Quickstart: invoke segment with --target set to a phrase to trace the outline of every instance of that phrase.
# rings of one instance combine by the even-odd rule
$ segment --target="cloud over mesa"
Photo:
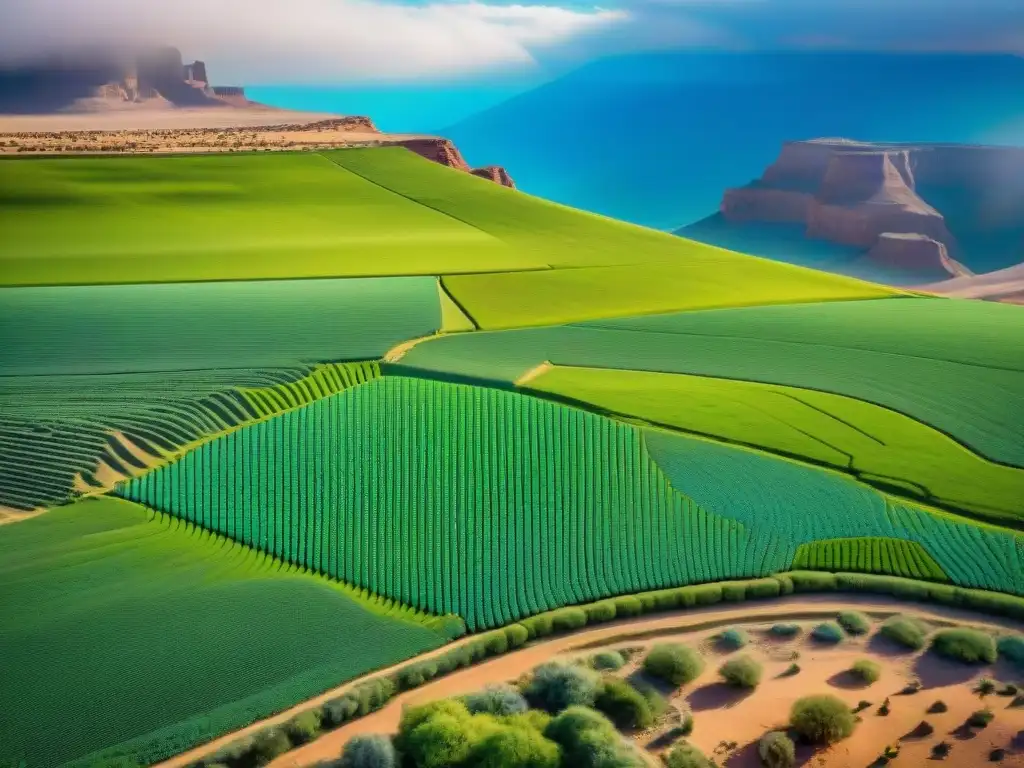
[[[209,59],[219,82],[325,82],[430,79],[534,66],[536,52],[555,47],[622,22],[629,16],[621,10],[567,8],[536,4],[494,5],[478,2],[430,2],[418,5],[360,0],[61,0],[0,0],[0,57],[18,59],[89,45],[176,45],[187,58]]]

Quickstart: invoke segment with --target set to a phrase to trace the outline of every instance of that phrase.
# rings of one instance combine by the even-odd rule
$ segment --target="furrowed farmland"
[[[935,298],[735,253],[556,205],[421,158],[400,147],[330,151],[0,160],[0,606],[0,708],[0,763],[28,768],[155,763],[288,708],[363,674],[437,649],[465,632],[482,634],[521,621],[578,628],[581,616],[700,604],[699,592],[726,594],[718,582],[755,577],[774,596],[785,579],[833,579],[817,571],[852,572],[867,584],[887,579],[951,595],[976,588],[996,603],[1024,593],[1024,307]],[[68,702],[93,702],[72,719]]]

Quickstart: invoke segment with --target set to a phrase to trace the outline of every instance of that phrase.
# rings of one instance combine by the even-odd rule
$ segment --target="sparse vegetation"
[[[930,629],[924,622],[914,617],[906,615],[898,615],[890,618],[883,623],[879,633],[884,637],[906,648],[913,650],[923,650]]]
[[[867,659],[857,660],[852,666],[850,670],[851,674],[865,683],[870,684],[877,682],[881,675],[881,667],[877,662]]]
[[[758,743],[758,755],[764,768],[792,768],[795,764],[795,746],[793,742],[785,733],[777,731],[771,731],[762,736]]]
[[[719,669],[719,674],[727,684],[736,687],[752,689],[758,686],[764,673],[762,664],[749,655],[740,655],[725,662]]]
[[[790,715],[790,724],[794,731],[811,744],[829,744],[846,738],[852,734],[856,725],[855,719],[848,706],[839,698],[830,694],[803,697],[793,704]]]
[[[730,628],[716,636],[716,643],[720,649],[727,651],[734,651],[744,647],[750,642],[749,634],[744,630],[737,628]]]
[[[983,698],[996,692],[997,688],[997,685],[995,681],[989,678],[983,678],[979,680],[974,688],[974,693]]]
[[[951,751],[951,745],[947,742],[942,741],[932,747],[932,756],[937,759],[943,759],[949,755]]]
[[[839,614],[837,618],[837,622],[848,634],[856,636],[866,634],[870,631],[871,625],[871,620],[866,614],[855,611],[844,611]]]
[[[967,719],[967,725],[968,725],[974,728],[985,728],[991,723],[995,716],[992,710],[986,708],[984,709],[973,712]]]
[[[930,714],[934,714],[943,713],[948,711],[948,706],[942,700],[937,700],[926,710]]]
[[[990,664],[995,662],[997,657],[996,644],[991,635],[980,631],[966,628],[954,628],[937,631],[931,641],[931,650],[942,657],[968,664]]]
[[[643,662],[643,668],[649,674],[677,686],[693,681],[703,671],[705,664],[703,659],[699,653],[690,647],[676,643],[655,645],[646,656]]]

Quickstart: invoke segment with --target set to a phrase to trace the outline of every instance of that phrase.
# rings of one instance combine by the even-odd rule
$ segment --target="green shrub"
[[[736,628],[730,628],[717,635],[715,639],[718,646],[723,650],[734,651],[746,646],[750,640],[749,636],[744,630]]]
[[[616,608],[614,603],[609,600],[605,600],[582,607],[590,624],[598,623],[610,621],[616,618]]]
[[[767,578],[753,580],[746,583],[746,595],[747,599],[763,599],[780,596],[781,591],[781,584],[775,579]]]
[[[302,745],[312,741],[320,735],[321,723],[322,716],[320,710],[311,710],[298,714],[283,726],[290,743],[293,747]]]
[[[989,678],[982,678],[977,683],[973,691],[982,698],[983,698],[996,692],[997,688],[997,683],[993,680]]]
[[[881,636],[911,650],[921,650],[924,646],[930,629],[927,624],[914,617],[906,615],[899,615],[887,619],[882,625],[880,631]]]
[[[448,768],[462,764],[469,756],[473,739],[469,717],[462,718],[440,712],[436,712],[409,732],[402,734],[401,751],[417,768]]]
[[[1024,636],[1020,635],[1007,635],[1000,637],[997,641],[997,648],[999,655],[1008,660],[1018,667],[1024,668]]]
[[[495,656],[503,654],[507,652],[509,648],[508,638],[506,634],[502,629],[488,633],[483,640],[485,649],[488,656]]]
[[[795,746],[793,742],[784,732],[772,731],[761,737],[758,744],[758,752],[762,765],[766,768],[792,768],[795,764]]]
[[[787,574],[793,584],[794,592],[834,591],[837,587],[836,578],[834,574],[821,572],[809,571],[794,571]]]
[[[580,666],[556,662],[549,662],[536,668],[524,691],[525,698],[534,706],[551,713],[556,714],[571,706],[589,706],[593,704],[599,688],[600,681],[598,675],[592,670]]]
[[[798,624],[788,623],[779,623],[773,625],[769,631],[772,636],[783,638],[789,638],[794,637],[800,634],[801,630],[800,626]]]
[[[509,649],[517,648],[525,645],[529,638],[529,633],[527,629],[520,624],[512,624],[505,627],[504,631],[507,639]]]
[[[967,724],[972,727],[979,728],[985,728],[991,723],[995,716],[993,712],[989,709],[984,709],[973,712],[967,720]]]
[[[836,696],[827,694],[804,697],[795,702],[790,712],[790,724],[794,731],[809,743],[816,744],[829,744],[846,738],[852,734],[856,724],[855,718],[846,704]]]
[[[933,746],[932,751],[932,755],[937,759],[943,759],[951,752],[951,745],[946,742],[941,742]]]
[[[793,663],[779,676],[784,677],[790,677],[800,673],[801,668],[797,663]]]
[[[851,667],[850,672],[865,683],[871,684],[875,682],[880,678],[881,672],[881,667],[877,662],[867,659],[863,659],[855,662]]]
[[[641,693],[623,679],[608,676],[603,682],[594,702],[594,708],[603,713],[620,729],[634,730],[650,728],[654,721],[654,716],[647,700]]]
[[[463,697],[463,701],[468,711],[473,714],[487,714],[504,716],[513,715],[527,711],[528,707],[527,701],[518,690],[507,684],[487,685],[483,690]]]
[[[650,592],[646,592],[636,595],[636,597],[640,604],[642,613],[645,614],[655,611],[658,605],[658,603],[654,594]]]
[[[473,746],[467,764],[475,768],[511,768],[517,766],[532,768],[558,768],[561,763],[561,752],[559,746],[546,738],[539,732],[531,728],[505,726],[489,733]]]
[[[354,717],[358,709],[358,701],[353,697],[344,694],[343,696],[330,700],[321,707],[321,726],[326,729],[332,729],[338,727]]]
[[[566,632],[579,629],[587,625],[587,615],[582,609],[574,607],[569,607],[555,611],[552,616],[552,623],[554,631],[559,632]]]
[[[250,764],[256,766],[265,766],[281,755],[290,750],[292,746],[287,735],[283,729],[271,727],[259,732],[254,737],[249,746]]]
[[[746,598],[746,586],[742,583],[726,583],[722,585],[722,600],[728,602],[743,602]]]
[[[690,682],[700,675],[704,668],[704,660],[696,651],[684,645],[675,643],[654,645],[643,661],[643,668],[649,674],[677,686]]]
[[[943,629],[935,633],[931,642],[931,650],[942,657],[968,664],[990,664],[996,662],[997,654],[995,641],[991,636],[981,631],[964,628]]]
[[[559,745],[563,752],[563,765],[575,768],[616,768],[633,765],[623,748],[622,739],[610,721],[600,713],[585,707],[574,706],[568,708],[550,721],[544,732],[544,736]]]
[[[591,666],[597,670],[608,671],[616,671],[622,668],[626,664],[626,660],[620,652],[612,650],[598,652],[591,657]]]
[[[337,768],[397,768],[398,764],[396,752],[390,739],[381,735],[356,735],[346,743],[339,763]]]
[[[871,619],[866,615],[860,612],[854,611],[845,611],[840,613],[837,618],[837,622],[847,633],[854,636],[867,634],[871,627]]]
[[[740,655],[725,662],[719,669],[719,673],[726,683],[732,686],[744,688],[756,688],[760,683],[763,673],[763,666],[751,656],[745,655]]]
[[[816,641],[823,643],[836,644],[841,642],[844,638],[844,634],[842,628],[835,622],[824,622],[814,627],[811,633],[811,637]]]
[[[931,714],[944,713],[948,711],[948,706],[942,700],[937,700],[927,709],[927,713]]]
[[[705,606],[717,604],[723,600],[723,596],[722,587],[717,584],[704,584],[691,587],[685,588],[684,600],[686,594],[693,602],[690,604],[698,606]]]
[[[531,639],[548,636],[553,633],[553,621],[549,614],[542,613],[522,620],[519,623],[527,629]]]
[[[614,604],[617,617],[622,618],[633,617],[641,615],[643,611],[643,606],[638,598],[631,596],[623,596],[615,599]]]
[[[665,757],[664,761],[667,768],[713,768],[712,762],[696,747],[686,742],[682,742],[674,747]]]
[[[998,696],[1011,697],[1015,696],[1019,693],[1020,689],[1017,685],[1010,683],[1002,685],[996,692]]]

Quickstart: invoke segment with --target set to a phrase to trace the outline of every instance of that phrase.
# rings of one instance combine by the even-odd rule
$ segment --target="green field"
[[[7,405],[0,432],[0,506],[15,510],[40,509],[69,501],[78,494],[109,490],[116,481],[174,459],[202,440],[244,424],[263,419],[376,377],[380,371],[376,363],[325,364],[309,368],[257,370],[237,369],[132,374],[11,377],[0,377],[0,396]]]
[[[160,518],[125,500],[107,499],[81,502],[21,523],[0,527],[0,599],[5,619],[0,625],[0,710],[0,762],[25,760],[29,766],[62,766],[100,751],[125,752],[146,765],[281,709],[360,674],[439,646],[446,640],[440,620],[417,615],[407,609],[354,599],[350,590],[172,518]],[[373,638],[373,642],[352,643],[354,637]]]
[[[1001,520],[1018,519],[1024,497],[1024,470],[996,464],[982,458],[940,432],[899,413],[855,399],[811,390],[708,377],[620,370],[555,366],[524,383],[523,387],[578,402],[604,412],[766,450],[843,470],[866,482],[921,498],[927,502]]]
[[[213,440],[170,465],[123,484],[118,493],[276,555],[427,611],[461,614],[472,629],[497,626],[536,612],[606,596],[666,586],[772,573],[788,565],[787,549],[733,521],[709,514],[672,489],[644,450],[638,430],[601,417],[513,393],[409,378],[384,378]]]
[[[804,544],[797,548],[792,567],[795,570],[818,570],[859,572],[898,576],[930,581],[949,581],[942,570],[921,545],[915,542],[882,538],[850,538]]]

